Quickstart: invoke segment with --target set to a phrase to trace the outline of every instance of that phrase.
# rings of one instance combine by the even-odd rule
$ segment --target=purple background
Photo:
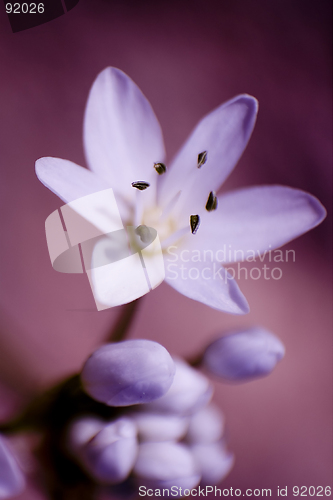
[[[0,408],[2,419],[39,388],[79,369],[92,350],[103,341],[120,308],[96,313],[87,277],[55,273],[51,267],[45,241],[44,220],[63,203],[36,180],[33,161],[42,156],[58,156],[84,165],[82,141],[82,119],[89,88],[99,71],[110,65],[118,67],[131,76],[151,102],[163,128],[169,161],[201,116],[238,93],[247,92],[258,98],[260,107],[257,125],[247,150],[223,188],[270,183],[284,184],[310,191],[329,209],[331,201],[331,146],[330,1],[266,0],[118,1],[82,0],[71,12],[50,23],[13,35],[4,10],[0,12],[0,170],[1,235],[0,260],[0,375],[3,382],[0,392]],[[260,324],[274,331],[286,345],[287,356],[270,377],[243,385],[216,385],[216,399],[226,415],[230,448],[237,454],[235,467],[224,483],[224,487],[244,488],[272,488],[274,497],[277,487],[331,485],[332,447],[332,391],[330,222],[328,218],[321,226],[287,246],[296,250],[296,262],[283,264],[283,278],[279,280],[239,281],[252,310],[248,316],[236,317],[211,310],[178,294],[165,284],[144,298],[131,337],[156,339],[172,352],[186,356],[194,355],[211,338],[231,327]],[[21,498],[40,498],[32,487]]]

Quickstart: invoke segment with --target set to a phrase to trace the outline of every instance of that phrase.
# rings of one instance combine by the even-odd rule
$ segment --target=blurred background
[[[200,118],[227,99],[244,92],[254,95],[259,101],[260,109],[256,128],[247,150],[222,190],[249,185],[282,184],[303,189],[317,196],[328,210],[329,216],[321,226],[288,245],[296,254],[296,262],[282,263],[282,280],[240,280],[239,284],[251,307],[249,315],[239,317],[220,313],[184,297],[164,284],[145,297],[130,333],[131,337],[153,339],[163,344],[171,353],[192,357],[211,339],[231,328],[260,324],[276,333],[286,346],[286,356],[270,377],[242,385],[216,385],[215,400],[226,415],[229,447],[236,455],[236,466],[223,483],[225,488],[280,488],[296,486],[327,486],[332,484],[332,407],[331,240],[331,2],[299,0],[132,0],[81,0],[74,9],[54,21],[13,35],[4,9],[0,9],[0,216],[1,226],[0,269],[0,419],[5,420],[37,391],[79,370],[87,356],[104,340],[121,308],[97,312],[86,276],[57,274],[51,267],[46,245],[44,223],[47,216],[63,203],[38,181],[34,172],[34,161],[41,156],[57,156],[85,165],[82,142],[82,119],[89,89],[98,73],[107,66],[116,66],[128,74],[138,85],[150,101],[162,126],[169,162]],[[45,498],[32,486],[19,498],[26,499]]]

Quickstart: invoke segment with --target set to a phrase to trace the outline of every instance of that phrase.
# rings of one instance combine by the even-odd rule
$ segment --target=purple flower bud
[[[68,441],[68,450],[72,453],[79,453],[86,444],[100,431],[105,427],[106,423],[102,420],[93,416],[89,417],[82,417],[78,419],[71,423],[67,437]]]
[[[211,404],[201,409],[190,418],[188,430],[186,436],[187,441],[194,444],[201,443],[205,444],[215,442],[221,439],[224,431],[224,417],[217,407]]]
[[[81,379],[85,390],[91,397],[110,406],[125,406],[149,402],[164,395],[171,386],[175,371],[174,363],[168,351],[158,343],[148,340],[130,340],[103,346],[95,351],[86,362],[81,375]]]
[[[23,475],[17,463],[4,438],[0,435],[0,499],[6,499],[17,495],[22,492],[25,486],[25,480]]]
[[[273,370],[278,361],[282,359],[285,353],[285,349],[281,341],[274,335],[268,331],[262,328],[251,328],[220,338],[208,346],[203,356],[203,365],[212,373],[222,378],[235,381],[241,381],[267,375]]]
[[[157,442],[166,441],[175,441],[183,438],[187,430],[189,419],[178,415],[170,415],[150,413],[144,411],[131,414],[130,416],[135,422],[137,426],[139,439],[143,441],[153,441]]]
[[[213,389],[208,379],[202,374],[180,359],[175,359],[176,371],[173,382],[168,392],[162,397],[148,405],[145,409],[154,412],[161,412],[174,413],[184,415],[189,415],[196,411],[207,403],[211,398],[213,393]]]
[[[201,477],[196,464],[195,460],[190,451],[185,445],[171,442],[151,443],[146,442],[140,445],[137,461],[134,468],[134,472],[137,477],[139,485],[144,485],[150,488],[171,488],[172,486],[184,489],[191,489],[198,485]]]
[[[108,424],[96,419],[87,418],[79,420],[73,423],[70,429],[69,438],[72,453],[94,479],[105,484],[116,484],[125,480],[130,473],[134,465],[138,451],[138,445],[136,437],[136,427],[133,421],[128,418],[121,418]]]
[[[225,478],[232,468],[234,463],[234,458],[233,454],[227,451],[221,442],[205,444],[196,444],[191,447],[191,451],[202,475],[201,484],[206,485],[215,485],[222,481]]]

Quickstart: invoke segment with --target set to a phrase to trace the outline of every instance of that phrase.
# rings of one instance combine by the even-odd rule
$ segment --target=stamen
[[[141,191],[146,189],[151,185],[148,182],[144,181],[134,181],[136,182],[132,182],[132,187],[134,187],[140,190]]]
[[[218,205],[218,200],[215,192],[213,191],[211,191],[208,197],[208,199],[205,207],[208,212],[215,210],[217,210],[216,209]]]
[[[161,175],[165,173],[167,169],[165,164],[160,162],[158,163],[154,163],[154,167],[156,171],[159,175]]]
[[[206,162],[207,160],[207,151],[204,151],[198,154],[198,159],[197,168],[201,168]]]
[[[200,223],[200,219],[199,215],[191,215],[190,218],[190,225],[192,234],[196,234],[197,231],[199,227]]]

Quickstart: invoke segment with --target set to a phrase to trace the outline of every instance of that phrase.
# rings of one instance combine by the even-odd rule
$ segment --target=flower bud
[[[79,420],[73,423],[70,429],[69,436],[69,444],[72,448],[71,451],[88,473],[96,480],[106,484],[116,484],[125,480],[130,473],[134,465],[138,451],[138,445],[136,437],[136,427],[133,421],[128,418],[121,418],[110,423],[104,423],[98,419],[90,419],[88,418]]]
[[[137,477],[140,485],[143,484],[150,488],[168,488],[175,487],[185,489],[192,489],[198,485],[200,481],[200,474],[194,458],[189,450],[185,445],[171,442],[151,443],[146,443],[140,444],[138,457],[134,469],[134,473]]]
[[[202,485],[215,485],[221,482],[225,478],[232,468],[234,463],[234,457],[232,453],[228,452],[221,442],[205,444],[197,444],[191,447],[191,451],[202,475],[201,482]]]
[[[150,413],[144,411],[131,414],[130,416],[135,422],[137,426],[139,439],[143,441],[153,441],[157,442],[166,441],[175,441],[183,438],[187,430],[189,419],[178,415],[170,415]]]
[[[194,443],[192,444],[201,443],[206,444],[215,442],[221,439],[224,431],[224,417],[217,407],[211,404],[201,409],[198,412],[191,416],[186,437],[187,442]]]
[[[196,411],[207,403],[211,399],[213,392],[212,386],[207,378],[202,374],[180,359],[175,359],[176,371],[173,382],[168,392],[162,397],[148,405],[145,409],[154,412],[161,412],[174,413],[184,415],[189,415]]]
[[[0,436],[0,499],[6,499],[17,495],[22,492],[25,486],[25,480],[23,475],[17,463],[4,438]]]
[[[220,338],[208,346],[203,356],[203,364],[208,371],[224,379],[236,381],[241,381],[267,375],[273,370],[278,361],[282,359],[285,353],[285,349],[282,343],[278,338],[268,331],[262,328],[254,328],[245,330]]]
[[[164,395],[171,386],[175,371],[174,363],[168,351],[158,343],[148,340],[130,340],[103,346],[95,351],[86,362],[81,375],[81,379],[85,390],[91,397],[110,406],[125,406],[149,402]]]

